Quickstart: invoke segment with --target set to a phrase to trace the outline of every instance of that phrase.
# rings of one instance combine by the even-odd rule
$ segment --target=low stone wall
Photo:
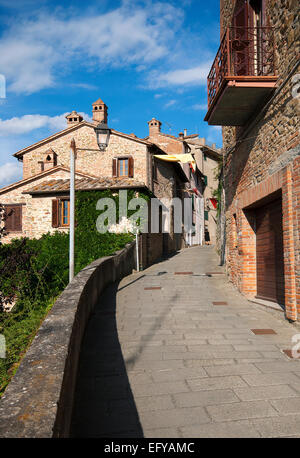
[[[87,322],[94,307],[98,302],[103,289],[109,284],[131,273],[136,264],[135,241],[113,256],[99,259],[82,270],[67,287],[55,303],[49,315],[45,319],[0,402],[0,437],[22,437],[31,438],[68,437],[69,434],[77,372],[81,344]]]

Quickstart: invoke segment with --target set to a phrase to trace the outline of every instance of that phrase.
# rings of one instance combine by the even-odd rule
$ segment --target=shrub
[[[48,312],[58,296],[68,284],[69,248],[69,234],[57,231],[53,234],[44,234],[40,239],[15,239],[10,244],[0,245],[0,297],[12,297],[16,299],[16,304],[12,311],[8,313],[0,310],[0,333],[4,333],[7,344],[7,359],[0,359],[0,395],[4,390],[15,370],[17,365],[45,316]],[[75,270],[76,274],[88,264],[101,257],[111,255],[116,251],[122,248],[133,239],[133,234],[98,233],[96,226],[96,220],[100,213],[96,208],[97,201],[103,197],[110,197],[115,199],[118,216],[118,196],[107,189],[106,191],[84,191],[76,193],[76,202],[75,259]],[[128,200],[134,197],[135,190],[130,190],[128,194]],[[139,193],[143,197],[148,200],[150,195]]]

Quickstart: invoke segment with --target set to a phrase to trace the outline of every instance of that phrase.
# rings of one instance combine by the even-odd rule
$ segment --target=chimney
[[[180,132],[179,134],[179,138],[183,139],[184,137],[184,136],[183,132]]]
[[[184,132],[184,137],[187,137],[187,130],[185,127]]]
[[[80,115],[74,110],[64,118],[68,119],[67,120],[67,124],[70,125],[74,125],[80,123],[83,119],[84,118]]]
[[[155,136],[156,135],[160,133],[161,129],[161,125],[162,123],[154,118],[152,118],[151,121],[148,122],[149,128],[149,137]]]
[[[97,101],[92,104],[93,110],[92,108],[93,118],[93,122],[96,124],[103,122],[107,125],[107,121],[108,109],[105,103],[99,98]]]
[[[39,162],[41,166],[41,171],[45,171],[50,169],[56,166],[57,164],[57,154],[52,150],[54,149],[50,148],[43,154],[43,161],[41,161]]]

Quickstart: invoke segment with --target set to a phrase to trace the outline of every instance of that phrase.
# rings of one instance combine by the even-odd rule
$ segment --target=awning
[[[188,153],[186,154],[180,154],[170,155],[172,154],[164,155],[153,155],[156,157],[162,160],[170,162],[189,163],[194,173],[196,170],[196,162],[192,154]]]

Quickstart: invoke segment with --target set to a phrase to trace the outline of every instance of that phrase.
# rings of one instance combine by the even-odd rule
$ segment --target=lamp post
[[[74,275],[74,262],[75,240],[75,172],[76,150],[76,146],[74,137],[71,142],[70,149],[70,220],[69,243],[69,282],[73,281]],[[100,151],[104,151],[108,145],[110,136],[110,130],[105,122],[101,122],[94,128],[96,135],[97,141]]]
[[[74,259],[75,237],[75,168],[76,150],[76,146],[74,137],[71,142],[70,151],[70,220],[69,243],[69,282],[73,281],[74,275]]]

